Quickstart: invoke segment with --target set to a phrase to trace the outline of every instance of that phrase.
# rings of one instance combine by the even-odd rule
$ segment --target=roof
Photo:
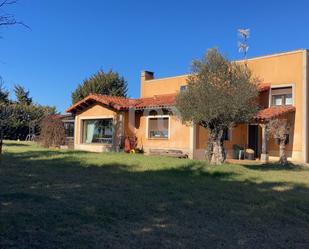
[[[271,107],[261,110],[257,113],[256,118],[257,120],[264,121],[279,117],[280,116],[290,113],[295,112],[295,110],[296,110],[294,106],[271,106]]]
[[[118,111],[123,110],[127,110],[130,108],[143,109],[152,108],[156,108],[169,107],[175,105],[176,94],[157,95],[153,97],[146,98],[134,99],[122,97],[104,95],[96,94],[91,94],[80,101],[76,103],[66,110],[66,112],[72,112],[76,111],[81,110],[88,107],[96,102],[100,103]]]
[[[257,88],[259,92],[262,92],[267,91],[271,88],[271,84],[269,83],[261,83],[257,85]]]
[[[170,107],[174,105],[175,105],[176,99],[176,94],[168,94],[164,95],[157,95],[153,97],[137,99],[134,107],[137,109],[142,109],[156,107],[156,108],[161,107]]]
[[[159,108],[170,107],[175,105],[177,93],[172,94],[156,95],[152,97],[136,99],[114,96],[95,94],[91,94],[85,98],[80,101],[76,103],[66,110],[66,112],[73,112],[84,109],[97,102],[118,111],[124,110],[128,110],[130,108],[140,109],[155,108]],[[271,86],[269,83],[262,83],[257,86],[259,92],[261,92],[269,90]]]

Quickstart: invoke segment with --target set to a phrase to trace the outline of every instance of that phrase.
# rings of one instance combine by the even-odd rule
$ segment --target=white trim
[[[261,59],[270,58],[274,57],[281,56],[298,53],[303,52],[307,53],[305,52],[308,50],[304,49],[298,49],[296,50],[284,52],[281,52],[272,54],[253,57],[245,60],[235,60],[231,62],[234,62],[239,63],[247,61],[257,60]],[[159,78],[157,78],[149,80],[145,80],[145,82],[152,82],[157,81],[170,79],[175,78],[180,78],[187,77],[191,74],[189,73],[187,74],[185,74],[174,76]]]
[[[168,115],[151,115],[146,117],[146,139],[153,140],[169,140],[170,138],[170,125],[171,127],[170,123],[171,117]],[[168,138],[159,138],[153,139],[155,138],[149,138],[148,126],[149,124],[149,118],[168,118]]]
[[[78,133],[77,135],[78,128],[77,130],[78,126],[78,116],[75,116],[74,129],[74,149],[76,145],[79,144],[80,141],[78,139]]]
[[[148,83],[149,81],[150,83],[156,81],[171,79],[176,78],[182,78],[187,77],[191,74],[181,74],[183,75],[172,76],[168,77],[158,78],[147,80],[143,81],[146,82]]]
[[[307,134],[308,130],[308,122],[307,111],[308,107],[307,94],[308,89],[307,88],[308,81],[307,74],[308,67],[307,62],[307,51],[306,49],[303,53],[303,94],[303,102],[302,104],[303,108],[302,112],[303,117],[302,130],[302,138],[303,136],[302,143],[302,147],[303,157],[304,163],[307,163],[308,159],[308,151],[307,153],[308,147],[308,138]]]
[[[189,155],[188,155],[190,159],[194,159],[194,156],[196,148],[196,124],[193,123],[189,128]]]
[[[269,58],[281,56],[292,54],[298,53],[306,51],[306,49],[299,49],[297,50],[289,51],[285,52],[281,52],[267,55],[258,56],[254,57],[244,60],[239,60],[233,62],[242,62],[255,60]]]
[[[80,120],[95,119],[110,119],[110,118],[114,119],[115,116],[113,115],[101,115],[99,116],[83,116],[79,117],[80,119]]]
[[[293,83],[287,83],[287,84],[271,85],[269,92],[269,105],[267,106],[271,107],[272,105],[272,89],[278,88],[291,87],[292,87],[292,105],[295,106],[295,84]]]

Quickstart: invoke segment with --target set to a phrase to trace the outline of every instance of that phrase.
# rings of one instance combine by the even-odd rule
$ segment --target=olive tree
[[[257,87],[257,79],[252,77],[251,71],[243,64],[232,62],[219,53],[218,49],[210,49],[202,59],[193,61],[192,70],[187,80],[188,86],[187,90],[180,92],[176,99],[176,107],[181,116],[182,120],[186,123],[192,123],[200,125],[208,130],[208,144],[207,157],[212,164],[220,164],[224,162],[226,158],[224,147],[224,139],[223,135],[225,130],[235,126],[237,123],[246,122],[252,119],[258,110],[257,99],[258,94]]]
[[[272,119],[268,124],[268,129],[271,136],[278,142],[279,146],[279,158],[280,156],[279,163],[283,165],[289,164],[288,163],[286,152],[286,145],[288,142],[290,129],[291,125],[289,121],[285,118],[281,119],[277,118],[278,119]]]

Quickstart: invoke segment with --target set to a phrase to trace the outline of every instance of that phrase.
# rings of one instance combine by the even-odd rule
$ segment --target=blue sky
[[[129,83],[129,97],[139,97],[140,73],[143,69],[154,71],[157,78],[188,73],[192,59],[199,58],[211,47],[218,47],[220,51],[231,59],[241,58],[237,48],[237,29],[244,27],[251,29],[249,57],[302,48],[309,48],[309,1],[242,1],[235,0],[231,1],[163,0],[144,1],[122,0],[20,0],[17,5],[6,9],[31,27],[31,31],[19,26],[0,29],[0,74],[3,78],[8,89],[12,91],[14,84],[22,84],[29,90],[35,101],[41,104],[55,105],[62,113],[71,103],[71,93],[83,79],[101,69],[106,70],[113,69],[125,77]]]

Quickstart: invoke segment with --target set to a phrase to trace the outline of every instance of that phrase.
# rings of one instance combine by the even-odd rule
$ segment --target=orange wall
[[[296,52],[267,57],[263,57],[254,59],[248,61],[248,67],[253,71],[254,76],[259,77],[262,82],[269,82],[273,86],[287,84],[294,84],[294,104],[296,108],[295,119],[294,135],[293,144],[289,146],[294,152],[298,153],[298,154],[302,152],[302,139],[304,138],[302,133],[303,111],[303,51],[296,51]],[[278,150],[278,146],[273,143],[273,141],[270,141],[269,150]]]
[[[228,149],[232,149],[234,144],[237,144],[241,146],[245,147],[247,143],[247,125],[245,124],[239,124],[231,129],[231,140],[229,141],[225,141],[224,143],[225,149],[230,150]],[[208,135],[208,131],[204,128],[198,125],[197,130],[196,149],[205,149],[207,144]]]
[[[186,81],[187,79],[187,75],[182,75],[184,76],[179,76],[167,78],[157,79],[147,80],[146,81],[144,77],[141,78],[141,98],[146,97],[152,97],[155,95],[169,94],[179,92],[180,88],[180,86],[185,85],[187,85]]]
[[[258,77],[262,83],[270,83],[272,86],[290,84],[294,84],[294,104],[296,108],[295,119],[295,125],[293,128],[294,131],[292,144],[290,145],[288,149],[293,150],[294,157],[298,159],[302,157],[302,140],[304,139],[303,128],[302,130],[303,124],[303,80],[304,75],[303,66],[304,51],[302,50],[292,52],[255,58],[248,60],[248,66],[252,71],[254,76]],[[158,79],[154,79],[146,80],[144,76],[141,79],[141,97],[150,97],[155,95],[175,93],[179,91],[181,85],[186,85],[187,74],[182,76]],[[232,143],[237,143],[239,139],[243,142],[243,136],[246,136],[247,130],[236,128],[233,135],[233,141],[225,146],[230,147]],[[205,141],[205,131],[199,131],[196,132],[199,134],[197,139],[198,147],[202,146],[200,141]],[[271,142],[270,143],[270,150],[278,151],[278,146]],[[264,94],[260,99],[263,104],[268,100],[267,95]],[[237,135],[239,129],[241,132]],[[242,139],[238,138],[240,135]]]
[[[147,116],[149,115],[143,114],[136,114],[135,119],[135,129],[133,133],[132,129],[133,125],[129,125],[126,127],[131,127],[131,129],[126,130],[126,133],[133,134],[137,137],[138,143],[138,147],[149,148],[158,148],[156,149],[165,148],[171,148],[188,150],[189,146],[189,142],[190,132],[189,127],[185,125],[178,119],[174,116],[170,116],[170,139],[153,139],[147,138]]]
[[[84,118],[89,118],[93,117],[94,118],[111,117],[116,118],[117,114],[117,113],[112,110],[107,108],[104,106],[100,104],[96,104],[92,106],[91,106],[83,111],[81,111],[76,114],[75,123],[75,144],[81,144],[82,142],[82,133],[81,120]]]

